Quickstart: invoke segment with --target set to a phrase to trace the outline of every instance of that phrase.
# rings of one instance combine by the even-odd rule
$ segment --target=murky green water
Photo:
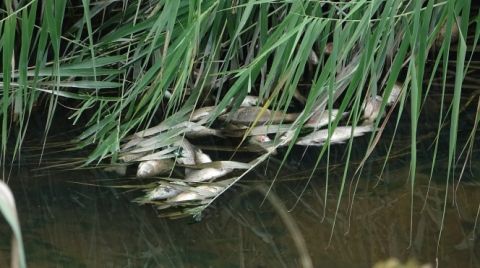
[[[202,221],[196,222],[191,219],[173,220],[158,218],[156,210],[148,206],[140,207],[128,201],[138,193],[125,193],[125,189],[117,189],[78,184],[72,182],[91,183],[107,185],[116,183],[105,174],[93,171],[55,172],[26,171],[22,169],[10,182],[16,198],[30,267],[299,267],[298,252],[282,219],[267,201],[261,206],[263,198],[260,192],[237,189],[229,192],[207,211]],[[330,185],[325,205],[325,179],[316,175],[294,209],[289,214],[297,224],[308,246],[308,252],[316,267],[369,267],[377,261],[393,256],[405,260],[412,256],[423,262],[435,263],[438,237],[444,202],[445,184],[432,184],[424,207],[428,181],[428,168],[419,167],[414,195],[413,229],[410,228],[411,215],[409,185],[405,184],[409,169],[408,162],[388,166],[381,181],[375,176],[381,164],[372,162],[360,178],[351,212],[349,202],[353,189],[352,181],[347,181],[344,197],[340,205],[333,233],[332,229],[342,169],[334,170],[330,178]],[[475,219],[480,201],[480,187],[471,181],[477,174],[469,174],[470,182],[460,184],[456,192],[456,204],[453,203],[451,186],[445,218],[445,225],[438,253],[440,267],[479,267],[480,248],[473,234]],[[306,182],[305,177],[310,171],[289,171],[275,189],[276,195],[282,199],[287,208],[293,207]],[[3,223],[0,229],[0,267],[8,265],[9,231]],[[258,180],[253,175],[244,179]]]

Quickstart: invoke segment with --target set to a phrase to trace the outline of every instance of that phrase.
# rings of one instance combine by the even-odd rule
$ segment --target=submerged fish
[[[143,162],[141,162],[138,166],[137,173],[136,177],[143,178],[150,177],[162,174],[169,173],[172,169],[174,165],[173,161],[169,159],[162,159],[160,160],[151,160]]]
[[[323,145],[326,140],[327,142],[328,136],[328,129],[321,129],[323,130],[316,131],[298,139],[296,143],[297,145],[310,146],[319,146]],[[352,126],[338,126],[333,132],[329,143],[341,143],[351,138],[352,136]],[[353,137],[360,136],[365,133],[373,130],[372,125],[364,125],[360,126],[356,126],[353,130]]]
[[[110,172],[114,172],[119,175],[121,176],[125,176],[127,171],[127,165],[112,165],[105,168],[104,169],[105,171]]]
[[[169,184],[161,184],[156,187],[155,188],[148,191],[147,192],[145,196],[144,200],[151,201],[165,199],[173,197],[183,192],[185,190],[181,189],[186,186],[186,184],[179,182],[173,182]],[[179,187],[175,186],[175,184],[179,184]]]
[[[187,174],[186,172],[185,181],[192,182],[200,182],[217,179],[233,171],[231,170],[233,169],[223,168],[215,168],[207,167],[209,168],[197,169],[191,169]]]
[[[173,203],[192,201],[204,200],[210,198],[211,198],[221,193],[225,188],[226,187],[215,185],[202,185],[193,188],[190,190],[181,193],[173,197],[166,200],[166,202]]]

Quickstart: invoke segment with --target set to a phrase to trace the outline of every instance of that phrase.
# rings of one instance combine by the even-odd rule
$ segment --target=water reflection
[[[296,267],[300,266],[298,253],[291,236],[278,214],[267,201],[262,204],[263,196],[256,190],[237,187],[218,200],[213,208],[208,209],[200,223],[191,219],[169,220],[158,218],[156,210],[148,206],[139,207],[128,201],[139,194],[120,189],[80,184],[71,182],[92,183],[110,185],[116,182],[102,173],[88,171],[56,173],[35,176],[36,172],[21,172],[10,181],[18,203],[29,267],[107,267]],[[332,173],[327,198],[325,198],[325,181],[320,177],[315,177],[290,215],[299,227],[315,267],[370,267],[377,261],[393,256],[405,260],[412,256],[423,262],[435,263],[437,242],[444,203],[445,184],[434,184],[429,188],[428,202],[424,202],[429,178],[419,167],[413,199],[414,214],[411,220],[411,196],[407,179],[409,166],[387,169],[379,185],[376,177],[359,179],[353,206],[351,201],[355,184],[348,182],[335,222],[335,228],[332,232],[341,176]],[[479,249],[474,228],[480,199],[480,187],[471,182],[459,185],[454,201],[451,193],[447,201],[446,219],[439,250],[439,261],[442,267],[479,267]],[[293,207],[306,182],[304,173],[289,172],[288,176],[282,176],[273,189],[287,208]],[[8,267],[9,239],[2,239],[0,246],[0,266]],[[9,231],[4,223],[0,229],[0,237],[9,237]],[[257,180],[245,186],[260,182],[253,175],[247,179]]]

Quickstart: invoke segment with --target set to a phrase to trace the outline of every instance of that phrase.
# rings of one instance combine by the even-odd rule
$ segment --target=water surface
[[[190,218],[171,220],[158,217],[158,213],[152,206],[139,206],[129,201],[141,193],[103,186],[116,184],[115,176],[97,171],[39,171],[22,169],[9,181],[16,197],[26,248],[27,260],[30,267],[299,267],[298,253],[291,236],[275,209],[266,200],[262,206],[263,197],[257,190],[236,187],[228,192],[204,213],[202,220],[198,222]],[[298,226],[306,242],[309,253],[316,267],[370,267],[379,260],[395,257],[405,260],[411,257],[434,264],[437,256],[441,267],[478,267],[480,249],[474,235],[475,219],[480,201],[480,187],[473,180],[477,174],[470,173],[469,178],[457,187],[455,204],[451,193],[447,203],[444,228],[437,255],[437,244],[444,203],[445,185],[439,175],[428,189],[429,169],[419,165],[413,199],[413,218],[411,218],[411,193],[407,181],[409,170],[408,162],[397,161],[396,165],[387,165],[383,177],[378,177],[381,163],[370,162],[358,181],[352,207],[350,201],[357,181],[347,180],[345,194],[340,204],[333,233],[332,229],[343,168],[334,169],[329,178],[329,190],[325,199],[325,178],[321,172],[313,178],[300,200],[289,214]],[[282,174],[273,190],[289,210],[294,206],[307,181],[309,170],[302,169]],[[2,239],[0,246],[0,266],[6,267],[8,262],[9,239]],[[245,186],[262,182],[263,170],[259,170],[244,179]],[[9,229],[2,223],[0,230],[1,237],[9,238]],[[430,192],[425,204],[426,189]]]

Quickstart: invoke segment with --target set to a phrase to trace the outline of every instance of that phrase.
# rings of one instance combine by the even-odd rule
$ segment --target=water
[[[206,210],[201,221],[197,222],[190,217],[178,220],[159,218],[156,209],[150,206],[139,206],[131,201],[142,193],[137,190],[109,187],[139,183],[137,178],[122,178],[96,170],[80,170],[36,169],[37,157],[33,157],[19,168],[14,168],[9,184],[15,194],[29,267],[300,267],[299,252],[285,223],[269,202],[252,186],[260,184],[268,186],[278,169],[278,161],[269,161],[268,165],[252,172],[240,181],[248,188],[238,186],[227,192]],[[413,207],[409,179],[409,126],[398,128],[396,139],[383,173],[381,172],[393,129],[389,124],[381,141],[365,165],[359,177],[352,178],[357,164],[362,160],[369,137],[356,138],[342,199],[336,215],[336,210],[344,168],[346,144],[332,146],[327,191],[325,161],[322,162],[302,195],[319,151],[295,149],[275,184],[273,190],[289,212],[289,219],[296,223],[315,267],[371,267],[376,262],[392,257],[405,261],[410,258],[435,265],[437,257],[440,267],[480,267],[480,244],[476,241],[480,227],[475,225],[480,203],[480,166],[478,149],[471,155],[461,183],[453,187],[450,178],[443,231],[438,249],[437,244],[445,203],[447,155],[448,146],[441,145],[432,181],[429,177],[432,151],[431,143],[436,131],[425,130],[418,135],[418,157],[416,179],[413,194]],[[8,267],[9,257],[10,230],[2,218],[0,225],[0,267]],[[58,160],[54,154],[43,157],[45,165],[56,164]],[[469,131],[460,131],[458,146],[463,145]],[[461,129],[471,129],[471,118],[466,116]],[[444,135],[441,144],[448,144],[448,135]],[[458,176],[462,165],[454,172]],[[63,155],[60,162],[66,162]],[[437,122],[430,118],[427,122]]]
[[[192,218],[173,220],[159,218],[156,210],[149,206],[138,206],[129,201],[140,193],[106,186],[119,184],[111,176],[97,171],[29,171],[23,168],[9,182],[15,195],[24,237],[29,267],[299,267],[299,254],[288,230],[276,211],[267,201],[262,205],[263,197],[258,191],[236,188],[229,192],[206,211],[202,220],[196,223]],[[423,209],[428,183],[428,163],[419,166],[414,196],[413,232],[410,239],[411,194],[407,182],[409,167],[407,162],[397,161],[396,165],[388,165],[381,181],[377,179],[382,162],[370,161],[359,180],[351,215],[349,201],[356,181],[348,180],[332,234],[332,227],[343,167],[331,171],[329,191],[324,205],[325,181],[320,172],[313,179],[300,201],[289,215],[296,223],[307,244],[308,252],[316,267],[370,267],[379,260],[394,257],[404,260],[413,257],[424,263],[434,263],[437,255],[437,243],[444,202],[445,184],[437,183],[431,185],[426,205]],[[479,267],[480,248],[474,234],[475,219],[480,201],[480,188],[474,181],[476,174],[471,175],[457,189],[455,206],[450,194],[447,204],[445,225],[438,253],[440,267]],[[302,190],[310,171],[305,170],[286,173],[274,188],[276,195],[283,200],[286,208],[291,209]],[[0,267],[8,267],[9,231],[5,223],[1,226]],[[264,172],[260,170],[244,179],[258,181]]]

